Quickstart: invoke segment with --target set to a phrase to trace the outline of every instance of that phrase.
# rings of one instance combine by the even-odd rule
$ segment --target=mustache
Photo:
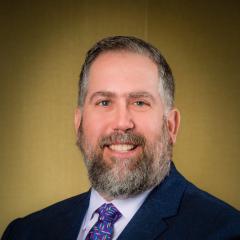
[[[115,132],[115,133],[110,134],[102,137],[99,141],[99,146],[102,148],[106,147],[104,146],[109,146],[109,145],[118,143],[119,144],[128,144],[144,146],[146,142],[146,138],[144,136],[130,132],[124,133]]]

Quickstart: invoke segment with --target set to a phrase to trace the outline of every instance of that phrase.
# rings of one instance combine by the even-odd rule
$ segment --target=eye
[[[134,109],[136,111],[146,111],[150,109],[151,107],[151,102],[149,101],[140,99],[138,100],[134,99],[136,100],[133,100],[131,104],[133,110]]]
[[[106,107],[110,105],[112,103],[108,100],[102,100],[98,102],[97,101],[96,105]]]
[[[141,107],[148,105],[150,105],[143,101],[137,101],[133,103],[135,104],[134,105]]]

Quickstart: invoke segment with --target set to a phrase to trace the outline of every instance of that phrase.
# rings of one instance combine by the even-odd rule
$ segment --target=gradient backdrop
[[[240,114],[239,110],[240,96],[239,70],[240,36],[240,1],[191,1],[177,0],[173,1],[155,0],[100,0],[16,1],[1,1],[0,10],[1,37],[0,42],[1,51],[0,94],[0,235],[10,220],[37,210],[55,202],[87,190],[89,186],[85,169],[79,152],[75,144],[75,137],[73,125],[73,117],[77,99],[77,83],[81,65],[86,51],[97,40],[110,35],[134,35],[149,41],[159,48],[166,57],[171,66],[176,79],[176,105],[180,108],[182,115],[182,123],[174,154],[174,160],[179,170],[194,183],[234,206],[240,208],[239,182],[240,178],[239,170]]]

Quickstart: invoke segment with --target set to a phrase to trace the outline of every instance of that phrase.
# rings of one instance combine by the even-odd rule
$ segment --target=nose
[[[131,113],[127,107],[128,106],[119,106],[116,110],[115,108],[114,118],[112,127],[114,131],[126,132],[130,130],[134,129],[135,126]]]

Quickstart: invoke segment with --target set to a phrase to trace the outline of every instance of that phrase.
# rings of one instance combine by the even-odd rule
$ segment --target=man
[[[156,48],[141,40],[133,37],[116,36],[103,39],[89,50],[82,68],[79,84],[79,99],[75,117],[75,126],[78,138],[77,143],[83,154],[89,177],[92,187],[90,191],[56,204],[38,212],[12,222],[5,231],[2,239],[20,240],[25,239],[79,239],[117,239],[121,240],[132,239],[144,240],[159,239],[240,239],[240,216],[239,212],[221,201],[200,190],[190,183],[180,175],[172,162],[172,147],[175,142],[180,122],[180,113],[174,106],[174,82],[171,70],[164,58]]]

